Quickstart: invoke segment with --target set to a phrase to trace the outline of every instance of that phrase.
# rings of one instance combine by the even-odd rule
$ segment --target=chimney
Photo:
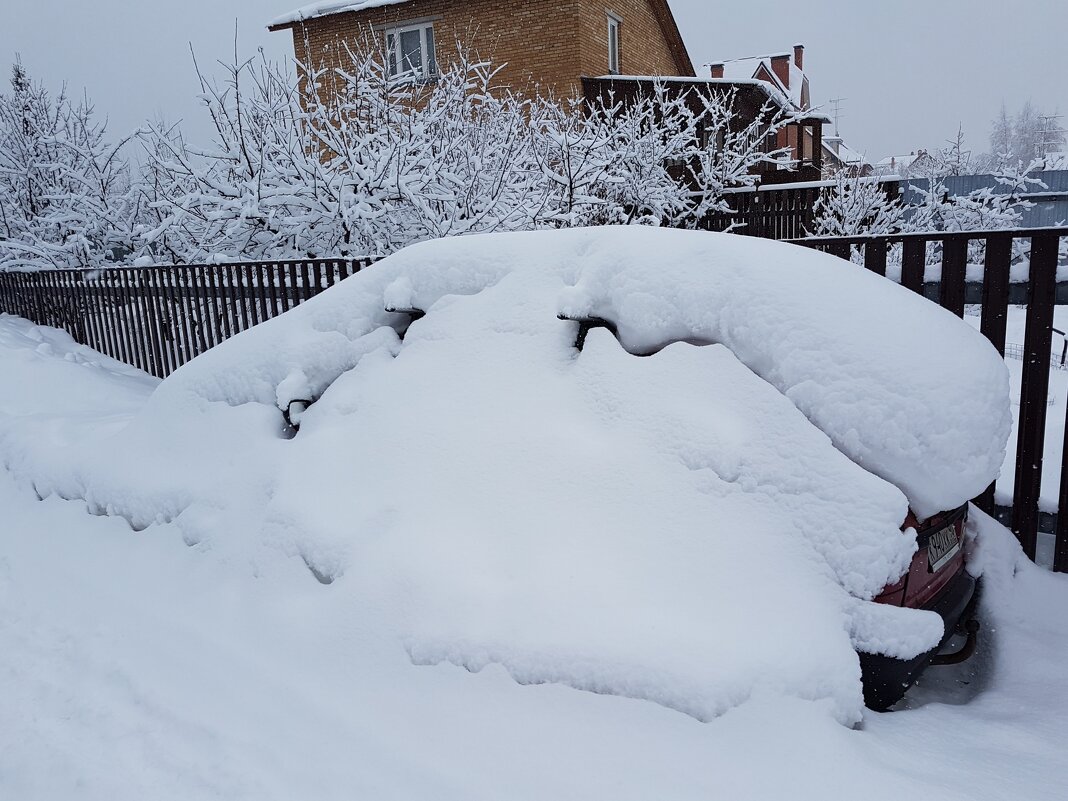
[[[790,89],[790,71],[789,69],[790,57],[787,53],[783,55],[775,56],[771,57],[771,64],[772,70],[786,89]]]
[[[711,78],[724,78],[724,65],[723,63],[709,65],[711,66]]]
[[[803,70],[804,45],[799,43],[793,46],[794,64],[799,70]]]

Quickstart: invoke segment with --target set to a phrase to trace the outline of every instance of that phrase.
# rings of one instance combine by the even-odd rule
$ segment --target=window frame
[[[608,70],[608,74],[615,75],[622,74],[621,37],[622,17],[607,10],[606,14],[607,26]]]
[[[385,39],[385,56],[387,76],[391,79],[410,80],[421,82],[432,82],[438,79],[438,69],[435,49],[436,45],[433,20],[423,20],[382,28]],[[404,62],[404,55],[401,49],[401,34],[419,31],[421,63],[418,69],[401,71],[401,67]]]

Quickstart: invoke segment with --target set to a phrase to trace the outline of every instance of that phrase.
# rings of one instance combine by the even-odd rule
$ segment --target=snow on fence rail
[[[165,377],[187,361],[233,335],[284,312],[367,266],[372,260],[318,259],[291,261],[28,272],[0,272],[0,309],[42,324],[64,329],[80,342],[161,378]]]
[[[996,514],[1013,529],[1030,559],[1035,559],[1040,525],[1055,534],[1053,570],[1068,572],[1068,446],[1062,452],[1058,510],[1065,514],[1039,514],[1045,429],[1047,420],[1050,366],[1053,361],[1053,310],[1060,294],[1056,278],[1061,237],[1068,237],[1068,227],[1045,228],[983,231],[956,233],[938,232],[873,236],[796,239],[793,244],[815,248],[847,260],[858,250],[864,267],[880,275],[887,276],[887,251],[893,244],[902,246],[900,284],[933,300],[961,318],[967,302],[977,301],[982,306],[980,329],[1002,355],[1006,355],[1006,327],[1009,302],[1026,302],[1026,329],[1020,357],[1023,362],[1014,487],[1011,507],[996,506],[993,484],[975,503],[989,513]],[[1029,265],[1025,299],[1011,292],[1010,273],[1016,240],[1029,240],[1027,254]],[[983,280],[969,285],[967,274],[969,244],[983,244]],[[930,243],[936,244],[941,255],[941,274],[938,282],[924,282]]]

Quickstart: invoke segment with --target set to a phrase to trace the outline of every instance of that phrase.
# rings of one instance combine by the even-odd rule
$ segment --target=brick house
[[[791,51],[761,56],[742,58],[710,64],[710,75],[714,78],[730,80],[757,80],[772,86],[787,97],[792,107],[798,111],[809,111],[811,107],[809,78],[804,70],[804,44],[795,44]],[[871,166],[866,163],[862,155],[854,151],[836,133],[832,136],[823,136],[821,148],[824,176],[828,176],[840,171],[855,175],[866,175],[871,173]],[[815,149],[810,140],[811,133],[805,139],[804,153],[813,154]],[[796,137],[780,140],[779,145],[784,147],[788,144],[796,150],[797,141]]]
[[[498,84],[529,93],[577,96],[582,92],[581,76],[625,73],[652,76],[694,76],[694,70],[667,0],[610,0],[606,3],[589,0],[526,0],[517,3],[498,0],[332,0],[312,4],[279,17],[268,26],[271,31],[291,30],[297,58],[318,68],[340,64],[345,47],[369,41],[380,46],[391,71],[431,77],[437,72],[439,60],[449,58],[461,42],[479,57],[504,66],[498,76]]]
[[[802,48],[795,48],[797,79],[791,66],[771,56],[764,74],[754,66],[755,75],[732,66],[732,77],[697,78],[667,0],[522,0],[321,0],[278,17],[267,26],[273,31],[290,30],[297,59],[317,69],[345,66],[345,49],[379,48],[390,73],[431,80],[461,44],[478,57],[502,66],[495,83],[524,93],[593,99],[610,94],[625,101],[649,90],[655,78],[665,79],[672,91],[692,93],[734,93],[739,127],[744,128],[769,103],[784,109],[808,107],[807,80],[800,69]],[[766,145],[770,149],[790,146],[796,152],[793,162],[762,167],[762,183],[818,179],[822,156],[821,127],[826,118],[813,116],[790,126]]]

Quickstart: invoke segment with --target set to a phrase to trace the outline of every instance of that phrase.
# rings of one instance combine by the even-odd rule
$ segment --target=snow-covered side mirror
[[[582,351],[589,331],[593,328],[607,328],[618,340],[618,333],[616,324],[608,319],[596,316],[572,316],[565,313],[560,313],[556,316],[561,320],[578,323],[578,329],[575,341],[574,346],[578,351]]]
[[[310,405],[314,402],[312,398],[313,394],[312,386],[303,370],[295,369],[289,373],[276,389],[276,403],[283,416],[288,427],[294,431],[299,430],[301,417]]]
[[[408,321],[399,326],[395,330],[402,341],[407,331],[413,323],[425,316],[425,310],[413,307],[404,308],[389,306],[385,306],[385,312],[394,314],[405,315],[408,317]]]
[[[289,402],[282,412],[287,425],[295,431],[299,430],[301,418],[313,401],[306,399],[294,399]]]

